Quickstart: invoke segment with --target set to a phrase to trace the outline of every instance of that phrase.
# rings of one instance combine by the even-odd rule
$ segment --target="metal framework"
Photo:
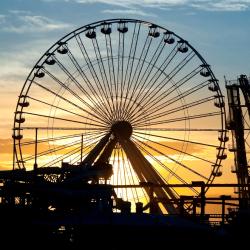
[[[155,211],[174,213],[180,209],[178,205],[167,202],[167,200],[179,199],[182,194],[200,196],[200,189],[186,185],[181,192],[165,184],[187,184],[194,180],[202,181],[206,184],[211,184],[215,177],[222,176],[221,161],[226,158],[225,143],[228,139],[225,127],[225,104],[218,83],[210,67],[199,53],[185,40],[171,31],[152,23],[131,19],[111,19],[97,22],[84,26],[70,33],[51,46],[38,61],[28,76],[20,94],[15,113],[13,133],[14,147],[13,170],[34,170],[35,175],[46,182],[64,183],[66,185],[74,183],[118,185],[138,185],[145,182],[160,186],[152,193],[148,187],[126,189],[122,188],[115,188],[116,196],[127,202],[131,201],[147,204],[151,196],[162,200],[163,209],[158,207]],[[86,179],[86,170],[97,171]],[[209,189],[206,185],[205,192]]]
[[[226,86],[227,90],[229,111],[228,124],[228,128],[232,133],[232,146],[230,150],[234,152],[234,158],[235,168],[231,170],[236,174],[239,185],[243,185],[238,188],[239,197],[244,199],[240,203],[240,208],[245,209],[249,208],[249,203],[250,193],[249,186],[244,186],[250,183],[249,157],[247,152],[249,149],[249,144],[248,140],[249,134],[249,130],[250,94],[250,86],[248,78],[244,75],[242,75],[235,81],[226,81]],[[245,102],[243,105],[241,100],[240,89],[242,93]]]

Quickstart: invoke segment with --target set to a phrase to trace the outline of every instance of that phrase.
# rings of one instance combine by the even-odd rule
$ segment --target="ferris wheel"
[[[47,50],[32,69],[21,91],[16,108],[13,131],[14,147],[14,168],[30,170],[34,168],[41,169],[68,166],[78,168],[90,167],[103,164],[112,165],[112,174],[97,181],[114,185],[137,185],[143,182],[151,182],[159,185],[172,183],[187,184],[194,180],[209,183],[222,174],[221,161],[226,158],[225,143],[228,139],[226,135],[224,101],[218,83],[210,67],[198,52],[185,40],[170,30],[149,22],[131,19],[110,19],[89,24],[73,31],[58,41]],[[154,194],[159,197],[177,198],[181,195],[199,195],[199,188],[159,188]],[[125,189],[116,187],[117,196],[127,200],[139,201],[148,197],[148,190],[135,188]],[[49,181],[66,181],[55,174],[43,176]],[[165,209],[172,211],[170,207],[166,204]]]

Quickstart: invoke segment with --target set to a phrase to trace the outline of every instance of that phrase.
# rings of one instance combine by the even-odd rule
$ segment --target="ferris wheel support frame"
[[[72,154],[79,151],[80,161],[75,159],[75,163],[62,164],[66,168],[91,166],[104,165],[110,170],[108,165],[113,150],[117,152],[119,160],[124,162],[128,159],[127,170],[122,174],[125,176],[131,168],[137,175],[136,181],[145,182],[161,185],[168,183],[167,177],[163,177],[155,167],[164,168],[170,179],[173,175],[179,182],[187,184],[186,179],[175,173],[176,168],[180,167],[199,178],[211,184],[215,177],[221,176],[221,161],[226,158],[225,149],[225,143],[227,139],[224,123],[225,110],[223,98],[218,82],[209,66],[200,54],[184,39],[172,32],[160,26],[144,21],[132,19],[109,19],[86,25],[68,34],[51,46],[38,61],[28,76],[19,96],[14,119],[13,138],[14,142],[13,157],[13,168],[25,169],[26,164],[25,160],[30,161],[35,160],[34,169],[52,166],[70,158]],[[81,132],[75,138],[82,137],[73,144],[68,143],[74,150],[62,157],[57,157],[58,150],[65,149],[60,142],[52,144],[52,149],[38,153],[38,143],[46,141],[50,145],[50,141],[73,138],[70,133],[65,136],[53,136],[56,130],[70,129],[67,122],[71,122],[71,129],[77,129],[75,123],[82,125]],[[22,132],[29,129],[35,129],[36,133],[35,146],[35,156],[25,156],[23,147],[31,144],[21,141],[23,137]],[[213,129],[190,127],[191,121],[210,117],[219,117],[218,122]],[[188,143],[195,146],[212,148],[216,159],[209,159],[205,156],[187,152]],[[190,130],[201,133],[212,131],[215,143],[208,143],[189,139]],[[205,175],[201,170],[193,169],[182,162],[185,156],[205,162],[209,168]],[[23,125],[26,115],[30,117],[41,117],[47,120],[47,127],[32,126],[28,127]],[[175,200],[177,192],[165,187],[154,191],[158,199]],[[36,87],[54,97],[54,103],[35,96],[32,91]],[[129,55],[124,55],[124,39],[129,26],[133,36],[129,49]],[[50,110],[49,114],[38,111],[31,105],[31,113],[28,108],[30,102],[46,105]],[[39,157],[55,152],[55,158],[42,166],[37,163]],[[115,25],[117,38],[118,52],[116,47],[117,56],[112,49],[111,34]],[[73,53],[71,41],[77,48],[81,50],[80,57],[84,64],[80,65]],[[81,172],[75,171],[78,175],[70,173],[66,182],[73,182],[81,179]],[[144,28],[142,43],[135,57],[140,27]],[[53,74],[53,64],[67,79],[62,81]],[[83,40],[92,45],[90,49],[93,53],[92,62],[83,44]],[[165,131],[182,132],[181,136],[161,136]],[[47,137],[38,140],[37,132],[47,128]],[[163,156],[175,166],[171,167],[157,158],[156,154]],[[162,202],[165,209],[174,213],[177,207]],[[195,94],[207,86],[209,91],[197,99]],[[100,40],[106,42],[106,46],[102,55],[98,41],[98,34]],[[42,81],[47,77],[56,86],[55,90]],[[200,113],[197,108],[202,104],[210,105],[204,112]],[[174,150],[175,156],[170,156],[158,147],[170,150]],[[66,122],[66,127],[54,126],[54,121]],[[120,128],[121,123],[133,120],[133,125],[123,124],[125,129]],[[73,68],[68,69],[63,63],[66,58]],[[84,133],[89,136],[88,141],[95,140],[95,145],[85,141]],[[158,139],[172,141],[173,145],[161,143]],[[186,83],[194,77],[194,84],[188,87]],[[67,100],[65,93],[72,95],[73,100]],[[152,198],[152,191],[145,188],[148,196]],[[154,50],[149,52],[151,41],[155,46]],[[155,165],[145,158],[146,154],[154,161]],[[70,118],[66,115],[77,115],[78,120]],[[59,106],[66,101],[69,107]],[[192,188],[194,194],[199,195],[199,191]],[[59,111],[65,115],[61,117],[56,115]],[[121,145],[122,150],[115,146],[116,142]],[[172,130],[168,125],[177,123]],[[158,66],[156,62],[162,54],[162,57]],[[184,68],[194,58],[192,65]],[[177,65],[171,65],[173,58]],[[183,93],[179,90],[184,84]],[[130,139],[133,127],[135,132]],[[91,131],[96,131],[92,138]],[[50,128],[53,132],[48,136]],[[93,129],[92,124],[99,128]],[[71,89],[71,84],[77,89]],[[188,114],[192,108],[193,114]],[[218,132],[218,138],[213,132]],[[95,85],[91,86],[91,79]],[[187,96],[188,103],[184,103]],[[113,68],[116,62],[117,69]],[[164,47],[166,54],[162,53]],[[167,127],[158,128],[162,125]],[[174,146],[179,143],[180,147]],[[160,36],[160,40],[155,39]]]

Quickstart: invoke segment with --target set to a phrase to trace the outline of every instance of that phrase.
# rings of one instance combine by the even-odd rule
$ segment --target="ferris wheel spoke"
[[[194,55],[192,52],[182,60],[168,75],[165,79],[161,80],[149,94],[142,99],[140,100],[144,100],[146,108],[148,105],[149,107],[153,106],[159,102],[159,99],[162,100],[160,97],[164,95],[168,96],[170,94],[180,86],[184,84],[198,73],[197,70],[198,67],[187,74],[180,80],[176,83],[175,84],[173,80],[176,75],[193,59]],[[164,87],[168,85],[171,81],[173,86],[169,88],[159,95],[158,94],[162,91]],[[172,87],[173,88],[175,89],[173,90],[169,93],[169,89],[170,91]]]
[[[70,131],[79,131],[77,130],[86,131],[92,131],[97,132],[99,133],[103,131],[106,132],[110,129],[109,128],[105,128],[89,127],[54,127],[56,126],[50,127],[44,127],[34,126],[36,127],[31,126],[27,127],[22,127],[22,130],[34,130],[36,129],[41,130],[45,130],[47,131],[52,130],[56,131],[58,130],[65,131],[69,130]],[[85,131],[84,134],[86,133]]]
[[[136,185],[136,183],[138,184],[139,182],[138,178],[136,182],[135,180],[136,176],[134,172],[133,174],[133,170],[132,167],[130,163],[127,159],[125,159],[125,163],[126,163],[128,167],[127,166],[129,174],[131,177],[131,181],[132,185]],[[135,192],[135,196],[134,200],[140,201],[139,200],[139,196],[137,190],[137,188],[132,188],[133,195]]]
[[[145,84],[149,82],[148,81],[148,80],[154,68],[156,68],[156,64],[164,49],[166,44],[164,42],[164,38],[162,38],[152,56],[145,70],[144,71],[143,75],[141,77],[140,82],[142,82],[142,83],[139,90],[136,98],[135,99],[140,96],[140,95],[146,88],[144,88],[145,86],[148,87],[148,85]]]
[[[161,110],[156,110],[152,115],[148,115],[147,118],[148,119],[152,121],[153,120],[163,117],[165,117],[171,114],[178,113],[179,111],[194,107],[198,105],[210,102],[215,99],[214,98],[213,96],[211,97],[209,97],[201,99],[195,101],[184,105],[178,106],[178,107],[166,110],[163,112],[157,113]],[[137,118],[137,120],[130,119],[134,124],[136,124],[144,119],[143,115],[142,117]]]
[[[66,159],[71,156],[75,154],[80,151],[81,146],[78,147],[73,149],[65,154],[58,156],[54,159],[50,161],[46,162],[48,163],[43,164],[40,166],[39,167],[43,168],[47,167],[52,166],[55,164],[60,163],[62,163],[64,159]]]
[[[165,192],[170,195],[171,195],[172,200],[173,199],[175,199],[180,196],[179,195],[174,188],[169,188],[167,192],[164,188],[164,192]],[[148,151],[143,147],[137,143],[135,142],[134,142],[139,149],[150,157],[153,161],[155,160],[155,156]],[[154,170],[163,182],[163,183],[168,184],[168,182],[158,170],[154,167],[153,166]]]
[[[204,158],[197,156],[193,154],[191,154],[185,151],[181,150],[178,149],[167,145],[156,141],[150,140],[148,137],[147,140],[154,144],[165,147],[166,148],[170,149],[174,151],[181,152],[179,153],[184,154],[200,160],[211,164],[215,164],[215,162],[213,162]],[[135,135],[136,138],[144,139],[146,138],[138,135]]]
[[[87,119],[98,124],[105,125],[107,124],[99,119],[100,120],[96,120],[92,118],[85,116],[79,114],[71,111],[67,109],[62,108],[49,103],[47,103],[41,100],[40,100],[32,97],[26,96],[30,99],[35,101],[49,106],[53,108],[57,108],[56,109],[64,111],[70,114],[72,114],[79,117],[86,119]]]
[[[121,58],[122,54],[121,51],[123,47],[121,46],[120,33],[119,36],[118,41],[117,58],[117,69],[115,83],[115,91],[114,91],[116,103],[114,113],[115,113],[115,117],[113,117],[117,120],[119,119],[118,116],[119,109],[118,98],[120,96],[119,93],[119,85],[121,84],[120,80],[121,74]]]
[[[145,105],[143,105],[146,109],[149,105],[149,107],[153,107],[160,102],[163,98],[162,96],[167,96],[174,91],[174,90],[169,93],[168,94],[168,89],[165,93],[165,91],[158,96],[158,95],[165,85],[166,87],[169,82],[173,81],[174,77],[194,58],[195,54],[192,52],[180,62],[168,75],[167,80],[163,79],[154,89],[154,90],[150,92],[150,94],[145,97],[141,99]],[[195,72],[194,76],[196,73],[196,69],[194,69],[191,73]],[[187,77],[187,76],[188,75],[184,76]],[[156,92],[154,91],[155,89],[156,91]],[[191,79],[193,76],[190,78]],[[187,80],[184,82],[185,83]]]
[[[67,159],[73,155],[78,154],[79,157],[79,153],[81,149],[81,146],[78,147],[73,149],[66,153],[62,155],[57,156],[56,158],[50,161],[45,164],[41,165],[41,167],[46,167],[50,166],[54,164],[63,162],[63,160]]]
[[[114,59],[112,45],[111,38],[110,34],[108,35],[105,34],[106,47],[106,51],[108,60],[108,67],[109,79],[110,87],[109,85],[111,104],[112,102],[112,106],[113,112],[115,109],[115,104],[114,95],[113,93],[115,92],[116,84],[115,74]]]
[[[37,154],[37,157],[43,156],[53,152],[55,152],[65,149],[69,147],[74,146],[82,142],[80,141],[82,140],[78,140],[64,145],[62,146],[54,147],[56,148],[46,150],[41,152]],[[26,161],[34,159],[36,156],[34,155],[29,156],[22,159],[25,161]]]
[[[147,130],[152,131],[165,131],[176,132],[181,131],[188,132],[192,131],[193,132],[208,132],[210,131],[219,132],[220,129],[218,128],[210,128],[212,129],[208,128],[162,128],[164,127],[158,128],[149,128],[145,126],[144,128],[142,127],[138,128],[134,128],[134,131],[149,131]]]
[[[113,153],[113,155],[112,166],[113,164],[114,168],[116,168],[116,175],[114,176],[113,177],[114,184],[117,185],[119,184],[118,180],[119,170],[120,170],[119,165],[118,167],[116,163],[117,155],[117,149],[113,150],[114,155]]]
[[[165,100],[164,102],[159,105],[154,107],[150,107],[147,111],[147,112],[151,112],[153,113],[156,111],[154,110],[159,110],[165,107],[166,106],[171,105],[181,100],[185,97],[187,97],[193,94],[198,91],[203,89],[203,88],[208,86],[209,84],[209,82],[207,81],[205,81],[201,83],[192,88],[187,90],[183,93],[180,95],[174,96],[173,98]],[[163,96],[159,102],[164,99],[165,96]],[[215,97],[214,98],[215,100]]]
[[[158,110],[154,112],[155,114],[150,116],[150,115],[147,116],[147,120],[148,119],[152,121],[153,121],[156,119],[167,117],[167,116],[172,114],[177,113],[182,110],[184,110],[190,108],[196,107],[197,105],[204,104],[210,102],[214,100],[214,96],[210,97],[209,97],[198,100],[181,106],[179,106],[175,108],[166,110],[166,111],[158,113],[159,110]],[[143,121],[144,117],[140,117],[140,119],[134,120],[133,119],[131,120],[135,126]]]
[[[181,94],[180,95],[179,88],[185,84],[191,79],[197,75],[200,71],[196,69],[193,70],[193,71],[186,75],[179,81],[173,84],[172,85],[172,86],[165,91],[163,92],[165,93],[158,96],[157,94],[159,93],[155,93],[156,95],[154,102],[152,104],[151,102],[146,104],[148,107],[149,105],[149,110],[151,110],[155,108],[162,107],[168,101],[169,103],[169,100],[165,101],[162,104],[162,100],[163,100],[170,95],[175,91],[177,91],[177,95],[173,98],[171,99],[176,99],[176,101],[180,100],[181,98],[182,100],[185,95],[185,92]],[[172,104],[170,101],[169,105]]]
[[[85,105],[91,110],[100,116],[105,119],[106,116],[103,114],[96,108],[90,105],[74,91],[61,81],[55,76],[47,70],[45,69],[43,69],[46,74],[48,75],[64,89],[66,90],[76,98],[82,103]],[[38,83],[35,84],[38,85]],[[40,84],[39,86],[41,86]],[[51,92],[53,92],[52,90]],[[45,87],[44,88],[45,90]]]
[[[122,177],[121,179],[122,174],[122,170],[120,164],[120,150],[118,147],[117,151],[117,155],[116,160],[118,168],[118,176],[117,183],[120,183],[118,184],[122,183]]]
[[[121,157],[120,161],[123,171],[123,177],[122,175],[123,180],[123,184],[126,185],[127,185],[128,180],[127,179],[128,177],[126,176],[128,176],[126,171],[126,167],[124,159],[123,151],[124,150],[120,149],[120,154],[121,156],[120,159]],[[128,195],[127,188],[125,188],[125,195],[127,201],[128,199]]]
[[[149,91],[152,92],[151,88],[147,90],[146,89],[150,83],[151,86],[154,86],[156,84],[162,73],[163,71],[164,73],[166,69],[171,62],[177,54],[177,45],[176,45],[169,54],[164,61],[157,70],[154,74],[150,79],[147,84],[145,90],[145,94],[141,96],[143,97],[140,99],[145,100]],[[127,111],[129,110],[128,107],[125,107],[126,112]]]
[[[145,133],[136,131],[134,131],[134,133],[143,135],[147,136],[151,135],[150,136],[154,137],[161,138],[169,140],[179,141],[189,143],[200,145],[211,147],[217,148],[218,146],[219,145],[208,144],[195,141],[188,140],[184,140],[172,137],[162,136],[150,133],[150,134]]]
[[[124,79],[124,70],[125,64],[124,60],[125,46],[124,41],[125,43],[125,33],[119,32],[119,38],[118,55],[118,68],[119,68],[117,77],[117,81],[118,83],[120,78],[120,91],[119,98],[120,96],[120,101],[118,104],[118,119],[122,119],[122,111],[123,113],[122,107],[124,91],[124,84],[125,86]]]
[[[165,103],[173,104],[177,102],[178,101],[179,101],[185,97],[187,97],[195,93],[200,90],[201,90],[205,87],[207,87],[209,83],[208,81],[203,81],[205,82],[202,82],[194,87],[187,90],[180,95],[176,95],[176,96],[170,99],[168,99],[165,101],[160,105],[154,107],[155,110],[155,108],[159,109],[157,108],[162,108],[164,104],[165,105],[167,104]],[[214,98],[215,100],[215,97]]]
[[[175,176],[181,183],[186,184],[187,184],[184,180],[173,171],[164,164],[163,163],[162,161],[158,160],[156,156],[152,153],[150,153],[150,151],[146,149],[146,147],[152,150],[146,143],[144,143],[135,137],[133,137],[133,140],[134,142],[141,151],[142,151],[148,156],[155,162],[157,163],[167,171],[171,174]],[[167,182],[166,178],[162,178],[166,181]],[[154,151],[158,153],[155,149]]]
[[[160,152],[158,150],[154,150],[154,148],[150,147],[146,144],[141,141],[139,141],[140,143],[145,144],[143,148],[143,146],[139,146],[146,154],[151,156],[152,159],[170,174],[173,176],[183,184],[189,184],[186,181],[169,168],[161,161],[147,150],[144,148],[147,147],[152,150],[153,150],[158,153]],[[189,187],[194,193],[198,195],[199,193],[195,188],[191,187]],[[178,196],[180,195],[174,190]],[[170,157],[169,158],[172,162],[172,158]],[[169,157],[165,155],[167,159]],[[162,178],[166,179],[163,177],[162,177]],[[138,143],[137,145],[139,145]]]
[[[81,161],[79,154],[76,154],[75,157],[73,153],[71,156],[72,156],[70,159],[70,164],[74,165],[78,165]],[[79,149],[78,149],[79,151],[81,150]]]
[[[158,106],[161,107],[164,105],[165,105],[166,101],[164,103],[160,103],[161,101],[172,93],[177,90],[178,92],[178,88],[185,84],[187,82],[200,72],[200,70],[196,70],[201,67],[197,67],[197,68],[193,70],[193,71],[186,75],[180,80],[174,84],[164,92],[164,98],[162,98],[162,95],[156,97],[155,102],[149,106],[149,111],[154,110],[155,106],[156,105],[158,104],[159,105],[155,108],[158,109]],[[134,109],[131,113],[130,119],[132,119],[137,116],[139,115],[135,113],[135,111]],[[147,100],[145,99],[146,100],[141,99],[143,100],[139,101],[140,105],[146,105],[148,106]],[[183,94],[181,96],[180,94],[178,100],[181,99]],[[157,92],[153,94],[157,95],[159,93]],[[168,105],[170,105],[169,101],[168,100]],[[159,91],[163,89],[161,87]],[[143,102],[145,103],[142,103]]]
[[[48,92],[57,97],[76,108],[102,121],[105,123],[108,123],[108,119],[107,121],[106,117],[100,116],[101,117],[96,116],[96,113],[95,112],[91,112],[85,109],[84,109],[78,105],[74,103],[55,92],[49,89],[35,81],[32,82],[37,85],[39,87]]]
[[[201,114],[190,116],[179,117],[177,118],[172,119],[164,120],[153,122],[150,123],[151,126],[157,125],[164,124],[179,122],[187,120],[199,119],[207,117],[218,116],[216,115],[221,115],[221,113],[219,112],[214,112],[210,113],[207,113]],[[146,126],[143,124],[136,124],[135,125],[138,129],[141,126]]]
[[[179,63],[169,74],[169,75],[171,79],[175,77],[187,64],[191,62],[191,61],[195,56],[195,54],[192,50],[187,56],[183,58],[183,60],[179,62]]]
[[[101,99],[103,104],[107,102],[107,101],[104,97],[103,93],[104,91],[101,82],[95,69],[91,60],[90,61],[90,56],[89,56],[86,48],[85,47],[81,37],[79,36],[81,35],[77,35],[75,38],[83,56],[87,64],[87,66],[93,79],[98,93],[97,94]]]
[[[97,62],[97,63],[101,77],[102,83],[104,84],[100,85],[101,87],[102,94],[105,96],[106,102],[109,108],[109,110],[112,111],[112,108],[110,103],[109,96],[108,92],[110,92],[110,86],[107,75],[104,65],[103,58],[102,58],[98,42],[96,38],[92,39],[92,44],[94,49]],[[111,120],[112,120],[113,115],[111,111]]]
[[[164,68],[165,69],[160,68],[162,67],[162,65],[159,67],[157,71],[150,80],[149,82],[151,85],[151,86],[147,91],[145,88],[145,94],[143,95],[142,96],[140,100],[146,100],[147,94],[152,91],[151,87],[154,86],[154,85],[158,79],[170,63],[174,58],[177,53],[177,52],[173,50],[175,49],[173,49],[166,59],[164,63],[163,62]],[[154,81],[152,80],[156,77],[154,76],[157,76],[155,80]],[[127,110],[129,110],[128,108],[127,106]],[[147,85],[146,85],[147,87],[149,86]],[[140,103],[141,105],[141,102]]]
[[[68,47],[68,46],[64,45],[67,47],[68,53],[67,53],[71,61],[74,65],[76,69],[80,74],[82,78],[86,84],[88,88],[92,94],[93,97],[95,97],[95,100],[91,97],[87,90],[84,89],[80,83],[79,83],[75,80],[76,83],[78,87],[88,98],[94,106],[99,106],[99,103],[102,103],[102,101],[100,98],[100,94],[99,96],[88,78],[87,74],[85,74],[78,62]],[[109,110],[104,110],[103,106],[102,108],[101,106],[102,111],[107,115],[108,113],[110,116]]]
[[[107,100],[108,102],[109,98],[108,97],[112,95],[111,89],[110,87],[111,83],[109,82],[106,70],[104,65],[104,61],[100,51],[100,47],[99,46],[97,38],[93,39],[94,48],[95,48],[96,57],[98,61],[100,69],[100,71],[102,78],[104,84],[103,84],[105,91]],[[109,105],[110,105],[109,101],[108,104]]]
[[[88,156],[89,153],[93,148],[98,142],[100,138],[100,135],[100,134],[96,136],[95,135],[91,136],[90,135],[87,139],[85,136],[84,140],[84,147],[82,147],[83,145],[82,146],[81,144],[80,154],[78,153],[74,159],[71,159],[72,164],[75,164],[77,160],[80,162],[82,162],[84,158]],[[101,135],[102,137],[104,134]],[[83,144],[83,142],[81,142],[82,144]]]
[[[138,46],[138,42],[141,29],[141,23],[135,23],[134,27],[133,34],[131,41],[130,47],[127,64],[124,80],[124,91],[126,92],[123,105],[122,107],[123,111],[123,115],[125,112],[125,115],[128,111],[126,107],[128,105],[127,100],[130,99],[129,95],[131,87],[132,87],[132,80],[131,80],[135,62],[137,48]],[[127,84],[127,88],[126,86]]]
[[[135,93],[138,87],[138,81],[142,72],[147,56],[152,42],[152,37],[151,37],[148,35],[147,35],[142,49],[140,53],[140,55],[135,68],[134,71],[131,81],[131,87],[129,95],[132,97]],[[126,112],[128,110],[130,110],[131,104],[132,103],[128,103],[125,108]]]
[[[88,125],[93,125],[101,128],[105,128],[107,127],[96,124],[89,123],[87,122],[83,122],[75,120],[69,119],[53,116],[46,115],[34,113],[27,112],[23,112],[23,114],[31,115],[33,116],[37,116],[45,118],[49,118],[58,120],[70,122],[74,123],[78,123]]]
[[[70,156],[74,155],[74,154],[78,153],[78,155],[80,155],[79,153],[82,147],[83,146],[80,146],[76,148],[71,149],[73,148],[69,147],[70,150],[67,153],[57,156],[56,159],[53,160],[41,166],[42,167],[46,167],[56,163],[60,162],[64,159],[66,159]],[[86,141],[85,139],[86,145],[84,148],[82,153],[86,152],[85,153],[83,156],[87,156],[87,155],[92,147],[93,149],[93,147],[98,139],[101,137],[99,136],[96,137],[96,136]]]
[[[184,164],[177,160],[176,160],[173,158],[165,154],[159,150],[156,149],[156,147],[153,147],[149,145],[142,141],[139,142],[145,146],[143,147],[147,147],[163,156],[170,160],[174,163],[175,163],[191,172],[196,175],[207,181],[208,179],[207,177],[198,172]]]
[[[164,39],[165,38],[162,38],[158,45],[158,46],[150,60],[147,64],[148,64],[142,75],[140,80],[138,81],[142,84],[141,85],[135,98],[133,99],[138,100],[139,100],[140,95],[145,91],[148,86],[148,84],[146,84],[154,68],[156,68],[156,64],[165,46]],[[133,111],[131,111],[132,110],[136,109],[135,107],[134,109],[135,101],[130,108],[130,109],[130,113],[133,113]]]
[[[56,141],[68,139],[72,138],[81,137],[82,135],[87,136],[88,134],[91,135],[96,134],[94,133],[99,134],[100,134],[100,131],[95,132],[83,133],[69,135],[65,136],[52,137],[44,139],[37,140],[27,141],[20,143],[21,146],[25,146],[34,144],[38,143],[37,144],[45,142]]]
[[[82,142],[81,138],[80,140],[72,141],[74,142],[65,143],[65,144],[61,146],[55,147],[52,149],[48,149],[50,150],[43,151],[38,154],[37,153],[37,157],[39,157],[45,155],[49,153],[51,153],[66,149],[67,148],[74,146],[81,143]],[[91,140],[95,139],[99,139],[103,134],[98,133],[95,137],[95,135],[91,135]],[[27,160],[34,159],[35,155],[33,155],[31,156],[23,159],[26,161]],[[86,143],[86,140],[85,141]]]
[[[148,37],[150,36],[148,34],[145,41],[145,43],[141,52],[141,54],[138,60],[137,66],[136,66],[133,77],[132,76],[133,89],[131,91],[131,96],[135,96],[134,95],[138,87],[139,86],[138,81],[142,73],[143,68],[146,61],[146,59],[148,55],[149,50],[152,42],[152,37]]]
[[[89,105],[88,102],[84,101],[85,104],[91,109],[93,109],[99,112],[102,111],[103,114],[101,115],[107,115],[107,114],[103,108],[104,107],[100,107],[100,111],[96,109],[94,109],[98,104],[97,102],[93,100],[93,99],[89,94],[81,85],[78,80],[74,77],[66,67],[54,56],[55,59],[57,63],[60,68],[69,78],[77,87],[84,95],[84,96],[88,98],[92,105]],[[77,94],[74,92],[76,97],[78,97],[78,99],[83,101],[83,98],[82,98]],[[72,89],[71,89],[67,87],[67,90],[72,90],[69,92],[73,93]],[[51,75],[51,73],[46,70],[46,73]],[[56,79],[54,80],[60,81],[58,78],[57,80],[55,76],[52,77]],[[70,57],[70,50],[68,53]],[[64,86],[66,86],[65,83]]]

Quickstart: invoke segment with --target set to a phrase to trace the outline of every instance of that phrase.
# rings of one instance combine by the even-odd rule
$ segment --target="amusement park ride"
[[[50,239],[65,235],[63,242],[74,244],[79,243],[81,228],[96,234],[97,228],[103,230],[114,228],[113,233],[119,228],[140,228],[140,234],[157,232],[160,236],[159,228],[173,238],[173,227],[179,234],[183,228],[190,230],[190,234],[186,232],[186,237],[191,237],[192,232],[208,232],[215,228],[225,228],[232,224],[237,224],[242,213],[249,220],[249,170],[247,153],[250,119],[250,84],[247,77],[242,75],[235,81],[226,81],[228,104],[228,115],[227,120],[224,97],[218,83],[210,67],[200,54],[185,40],[173,32],[152,23],[130,19],[111,19],[97,22],[84,26],[70,33],[51,46],[38,61],[27,78],[19,96],[15,112],[13,132],[13,170],[0,172],[1,188],[1,220],[9,226],[11,216],[13,225],[28,225],[41,233],[45,231]],[[233,144],[228,149],[234,153],[235,165],[232,171],[236,173],[238,184],[217,184],[212,182],[222,175],[222,162],[227,157],[226,144],[229,139],[229,131],[231,131]],[[236,187],[238,196],[205,197],[210,188]],[[221,214],[208,214],[205,209],[206,204],[221,204]],[[229,206],[234,207],[229,214],[226,210]]]

